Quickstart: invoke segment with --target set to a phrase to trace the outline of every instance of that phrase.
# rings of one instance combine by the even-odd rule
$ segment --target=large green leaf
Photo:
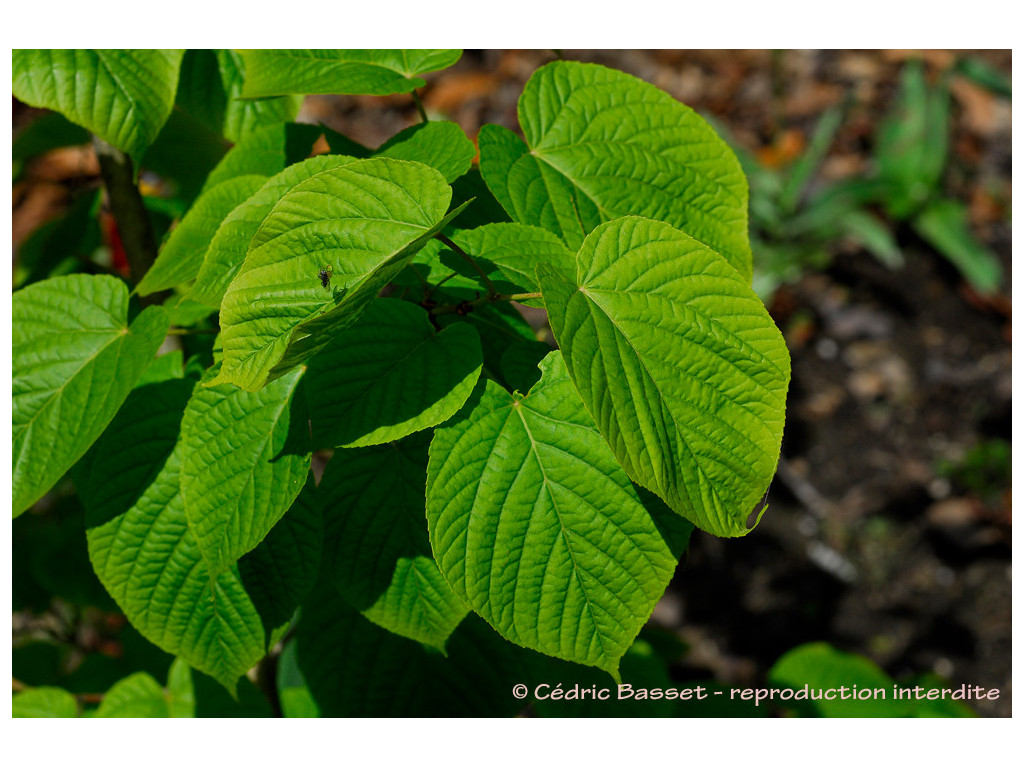
[[[489,188],[516,222],[541,226],[561,236],[574,251],[588,233],[601,223],[631,213],[665,221],[720,252],[750,282],[752,259],[747,230],[747,182],[732,150],[699,115],[661,90],[630,75],[593,64],[554,62],[538,70],[528,81],[519,102],[519,120],[526,144],[505,128],[488,125],[479,132],[480,169]]]
[[[225,292],[244,261],[250,243],[263,221],[285,193],[319,172],[352,162],[352,158],[336,155],[320,155],[292,165],[265,181],[258,191],[227,214],[213,235],[205,254],[193,288],[189,295],[192,299],[213,307],[219,307]]]
[[[265,125],[288,122],[296,117],[302,102],[302,95],[295,95],[262,99],[240,99],[245,74],[243,62],[239,53],[229,50],[187,50],[182,63],[180,80],[176,99],[178,104],[211,128],[232,141],[238,141],[253,129]]]
[[[723,537],[747,534],[747,520],[763,496],[774,473],[780,449],[790,371],[789,357],[783,338],[749,284],[717,253],[664,223],[629,216],[598,227],[580,248],[576,280],[568,280],[559,272],[541,267],[538,272],[553,330],[576,387],[622,466],[634,481],[658,494],[670,507],[702,529]]]
[[[249,98],[290,94],[354,94],[383,95],[409,92],[425,84],[420,75],[448,67],[455,63],[461,55],[461,50],[301,50],[295,49],[279,50],[243,50],[241,54],[246,74],[243,95]]]
[[[40,498],[86,451],[107,426],[164,340],[168,326],[166,313],[159,307],[148,308],[128,325],[128,289],[120,280],[105,276],[72,275],[38,282],[12,294],[12,376],[13,515],[18,516]]]
[[[447,642],[447,659],[435,650],[380,628],[347,604],[333,589],[320,587],[304,605],[296,634],[298,665],[322,717],[485,717],[512,716],[526,704],[512,696],[513,685],[534,680],[543,658],[502,640],[482,621],[470,613]]]
[[[250,390],[258,389],[320,351],[339,331],[352,324],[386,284],[397,275],[420,247],[460,212],[459,208],[445,216],[452,191],[438,171],[418,163],[374,157],[321,172],[293,188],[280,199],[252,239],[246,259],[224,296],[220,317],[225,360],[216,383],[230,382]],[[334,275],[325,288],[318,275],[323,270]]]
[[[310,468],[311,456],[308,421],[304,397],[295,391],[303,371],[297,369],[256,392],[249,392],[229,384],[212,387],[198,386],[190,400],[182,422],[183,462],[180,482],[186,517],[211,573],[218,575],[259,544],[292,504],[302,488]]]
[[[375,156],[420,162],[439,170],[450,184],[469,171],[473,159],[476,154],[476,148],[457,123],[445,121],[432,121],[428,123],[415,125],[400,132],[390,139],[383,145],[373,152]]]
[[[30,105],[54,110],[130,155],[137,164],[145,150],[155,139],[172,109],[184,50],[110,50],[88,49],[38,50],[13,50],[13,89],[15,97]]]
[[[294,539],[284,527],[292,515],[286,516],[257,549],[232,568],[216,576],[208,570],[186,516],[180,486],[180,470],[185,449],[179,438],[182,416],[195,382],[188,379],[172,379],[135,390],[117,417],[75,471],[75,481],[85,509],[90,560],[100,580],[134,626],[149,641],[234,690],[237,679],[258,661],[280,634],[303,594],[294,590],[268,596],[273,599],[287,598],[287,604],[270,604],[265,590],[249,588],[246,561],[256,558],[291,569],[316,558],[318,541],[307,541],[307,551],[290,555]],[[294,508],[302,516],[307,505],[297,503]],[[270,628],[268,618],[278,618]]]
[[[229,213],[255,193],[266,182],[266,177],[258,175],[245,175],[229,179],[208,190],[199,197],[193,206],[171,233],[153,264],[138,285],[136,291],[143,296],[174,287],[195,278],[199,271],[214,234]]]
[[[375,447],[337,451],[329,463],[319,486],[326,526],[326,572],[345,600],[376,624],[392,632],[443,650],[447,639],[469,610],[452,592],[442,576],[432,556],[425,517],[425,492],[429,433],[420,433],[401,441]]]
[[[652,612],[673,574],[679,552],[671,532],[663,532],[645,509],[581,403],[559,355],[553,352],[543,361],[541,381],[525,396],[512,395],[488,380],[458,415],[436,431],[431,444],[427,486],[427,517],[435,560],[454,591],[508,640],[555,657],[598,667],[616,675],[620,659]]]
[[[443,422],[457,412],[469,396],[480,375],[482,360],[479,338],[471,326],[461,322],[436,333],[425,310],[412,303],[382,298],[373,302],[354,325],[346,329],[310,361],[303,388],[308,399],[314,445],[318,447],[354,447],[387,443]]]

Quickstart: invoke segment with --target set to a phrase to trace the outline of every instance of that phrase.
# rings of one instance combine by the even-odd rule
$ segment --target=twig
[[[530,293],[506,294],[495,294],[486,296],[473,300],[467,300],[455,305],[443,305],[429,308],[429,312],[433,316],[448,314],[459,314],[464,315],[469,313],[477,306],[503,301],[524,301],[543,297],[541,292],[532,292]]]
[[[133,283],[137,285],[155,261],[157,254],[157,247],[150,220],[137,184],[131,159],[120,150],[95,136],[93,142],[99,163],[101,174],[129,266]],[[143,296],[143,303],[159,303],[163,299],[157,295]]]

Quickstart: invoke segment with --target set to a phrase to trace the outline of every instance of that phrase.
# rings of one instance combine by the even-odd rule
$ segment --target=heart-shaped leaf
[[[225,360],[215,384],[230,382],[253,391],[295,367],[324,347],[341,330],[355,322],[364,309],[429,239],[462,210],[445,215],[452,191],[438,171],[418,163],[382,158],[360,160],[320,173],[293,188],[278,201],[251,241],[246,259],[224,296],[220,317]]]
[[[219,308],[225,292],[244,261],[250,243],[260,225],[280,199],[291,189],[320,172],[352,162],[352,158],[336,155],[320,155],[292,165],[268,179],[252,196],[242,202],[225,216],[210,240],[193,288],[189,295],[193,300]]]
[[[500,126],[486,125],[479,134],[480,168],[487,185],[516,222],[541,226],[559,235],[574,251],[599,223],[633,214],[665,221],[720,252],[749,282],[752,272],[747,223],[747,181],[731,149],[697,113],[654,86],[632,76],[597,65],[559,61],[541,68],[531,76],[519,101],[519,122],[527,143]]]
[[[214,577],[207,567],[186,516],[179,482],[185,449],[179,438],[182,416],[195,382],[188,379],[171,379],[133,391],[122,411],[75,470],[74,478],[85,509],[90,560],[99,579],[135,628],[150,641],[233,690],[237,681],[281,635],[299,601],[313,584],[307,579],[301,587],[270,596],[286,600],[286,604],[269,603],[266,590],[251,589],[246,561],[255,557],[292,569],[317,560],[321,537],[312,525],[287,526],[291,512],[255,550],[237,565]],[[302,517],[320,513],[314,505],[297,502],[292,510]],[[295,556],[295,531],[309,529],[313,535],[302,539],[302,551]]]
[[[59,480],[102,433],[156,353],[168,330],[167,314],[161,307],[149,307],[128,325],[128,289],[120,280],[105,276],[70,275],[38,282],[12,294],[12,376],[13,515],[24,512]]]
[[[13,50],[13,91],[16,98],[32,106],[55,110],[128,154],[137,164],[145,150],[156,138],[172,110],[184,50],[121,50],[87,49],[35,50]]]
[[[553,331],[576,387],[613,452],[633,480],[658,494],[670,507],[702,529],[723,537],[747,534],[747,520],[767,490],[779,457],[790,372],[789,356],[782,336],[748,283],[717,253],[664,223],[629,216],[597,227],[579,250],[575,280],[544,266],[537,270]]]
[[[555,657],[601,668],[616,674],[620,660],[651,613],[673,574],[680,550],[670,531],[663,532],[642,503],[581,403],[558,353],[551,353],[542,364],[542,379],[525,397],[511,395],[488,379],[457,416],[436,431],[430,447],[427,487],[427,517],[434,556],[450,587],[507,640]]]

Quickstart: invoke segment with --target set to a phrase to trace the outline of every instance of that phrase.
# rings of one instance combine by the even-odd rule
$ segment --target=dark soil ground
[[[764,518],[754,533],[736,541],[698,535],[652,620],[680,634],[690,649],[672,672],[680,681],[711,677],[735,685],[757,683],[780,654],[802,643],[819,640],[870,657],[896,678],[931,671],[953,682],[999,688],[1003,696],[976,708],[987,717],[1011,715],[1010,440],[1010,103],[961,78],[953,82],[954,118],[946,193],[968,204],[973,230],[1001,257],[1007,277],[1003,296],[982,299],[967,288],[953,268],[908,230],[896,229],[907,266],[892,272],[867,254],[837,245],[831,265],[777,291],[769,306],[792,351],[793,371],[783,455]],[[854,102],[820,175],[823,182],[860,174],[870,167],[871,136],[896,91],[899,71],[910,52],[562,51],[564,58],[597,61],[642,77],[717,120],[766,166],[783,166],[798,156],[821,111],[851,95]],[[430,114],[458,121],[472,138],[485,121],[517,129],[516,104],[523,84],[537,67],[557,57],[553,51],[467,51],[455,68],[429,78],[422,100]],[[371,147],[419,119],[408,97],[308,97],[300,119],[321,122]],[[15,241],[62,204],[62,187],[44,174],[15,193]],[[947,67],[956,53],[924,52],[930,72]],[[89,153],[58,158],[81,172],[95,173]],[[1010,52],[983,52],[984,60],[1009,74]]]

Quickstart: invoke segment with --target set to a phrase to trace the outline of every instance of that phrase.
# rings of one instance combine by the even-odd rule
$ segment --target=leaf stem
[[[495,294],[486,296],[473,300],[467,300],[458,304],[437,306],[428,310],[432,316],[448,314],[459,314],[464,315],[469,313],[477,306],[503,301],[524,301],[532,299],[542,298],[542,292],[531,292],[527,293],[507,294]]]
[[[430,121],[420,97],[418,91],[414,89],[411,93],[414,102],[423,123],[428,123]]]
[[[484,283],[487,289],[487,298],[490,300],[497,296],[497,292],[491,280],[484,271],[474,259],[450,239],[441,233],[437,233],[434,237],[440,241],[469,264],[480,277]]]
[[[459,274],[456,270],[452,272],[435,284],[431,286],[427,286],[424,295],[425,300],[430,298],[435,291],[448,281]]]

